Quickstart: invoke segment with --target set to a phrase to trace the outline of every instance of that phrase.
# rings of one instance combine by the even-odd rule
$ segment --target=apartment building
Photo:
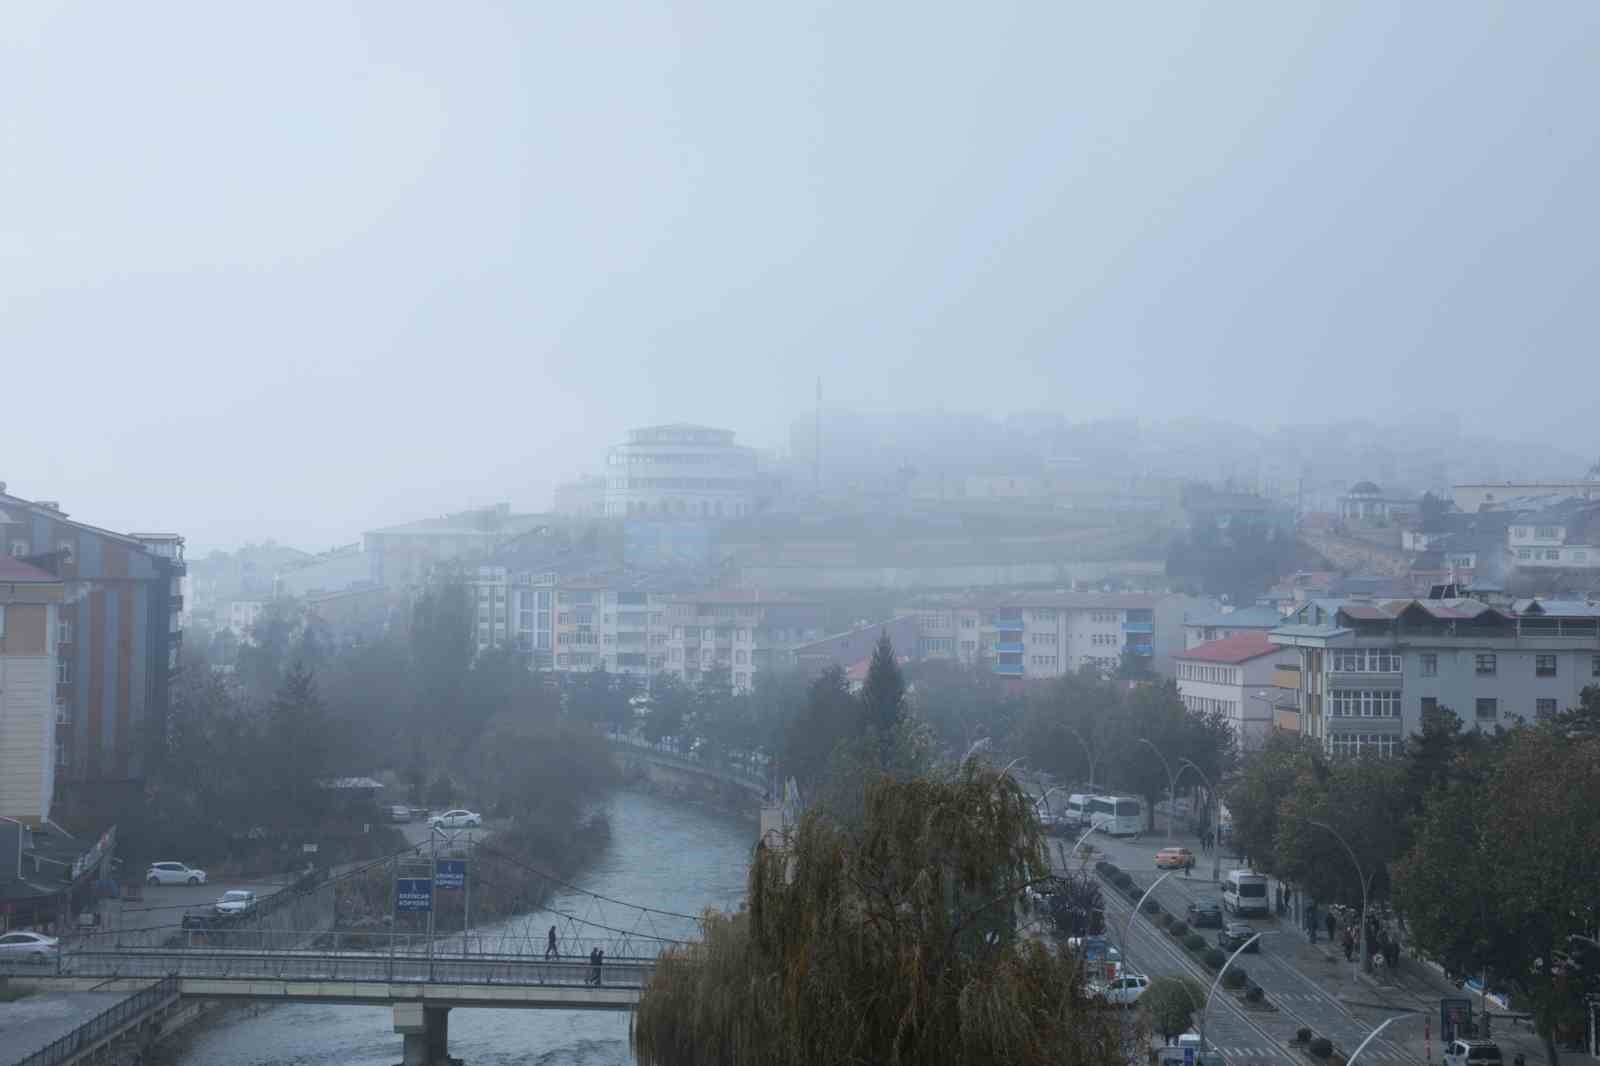
[[[1147,595],[1060,593],[1013,593],[969,598],[953,604],[934,598],[897,608],[896,615],[915,615],[919,632],[919,658],[952,658],[971,665],[986,663],[997,675],[1026,679],[1048,679],[1089,667],[1110,672],[1119,669],[1124,652],[1155,661],[1159,628],[1176,638],[1182,613],[1158,628],[1157,614],[1164,613],[1164,598]]]
[[[367,580],[399,590],[425,581],[434,566],[445,561],[474,565],[511,540],[551,525],[551,516],[535,514],[512,514],[508,502],[491,506],[364,532],[361,554],[367,565]]]
[[[627,441],[609,449],[604,494],[604,514],[614,517],[642,517],[719,519],[743,517],[754,513],[761,486],[756,452],[735,444],[733,431],[686,424],[672,424],[629,430]]]
[[[1226,715],[1241,749],[1257,748],[1277,725],[1278,683],[1281,660],[1297,659],[1296,654],[1273,643],[1264,630],[1243,630],[1233,635],[1190,648],[1177,656],[1176,666],[1178,691],[1185,706],[1198,712],[1220,712]]]
[[[0,556],[0,817],[37,825],[50,817],[59,752],[57,740],[57,697],[59,613],[64,591],[63,582],[54,575],[7,556]]]
[[[120,534],[71,519],[55,501],[29,501],[6,493],[0,484],[0,539],[10,555],[62,580],[64,592],[56,620],[57,773],[57,782],[98,786],[85,800],[115,802],[137,789],[145,776],[147,759],[163,738],[169,709],[170,676],[180,666],[184,538],[175,534]]]
[[[787,669],[795,665],[794,650],[817,641],[823,636],[827,610],[820,602],[736,589],[685,595],[674,598],[667,611],[666,670],[692,682],[708,671],[725,671],[735,692],[750,690],[759,671]]]
[[[1265,633],[1284,624],[1284,616],[1277,608],[1269,606],[1252,606],[1230,610],[1209,610],[1186,616],[1184,621],[1185,651],[1247,632]]]
[[[1575,706],[1583,687],[1600,683],[1600,604],[1570,601],[1521,601],[1509,607],[1495,607],[1476,599],[1442,598],[1339,605],[1317,622],[1286,625],[1268,635],[1273,643],[1299,654],[1301,731],[1322,741],[1329,753],[1352,754],[1363,751],[1397,755],[1406,736],[1419,731],[1423,711],[1448,707],[1469,727],[1489,729]]]
[[[1509,529],[1506,546],[1517,568],[1549,568],[1600,569],[1600,502],[1584,499],[1570,499],[1550,507],[1518,513]]]

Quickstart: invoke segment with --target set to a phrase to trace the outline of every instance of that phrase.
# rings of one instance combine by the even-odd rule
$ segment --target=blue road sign
[[[432,880],[428,878],[398,878],[396,882],[396,912],[427,912],[432,910],[433,897],[432,890]]]
[[[1195,1061],[1196,1055],[1195,1048],[1191,1047],[1184,1047],[1184,1066],[1195,1066]]]
[[[434,884],[439,890],[460,889],[464,887],[466,872],[466,860],[458,859],[436,859]]]

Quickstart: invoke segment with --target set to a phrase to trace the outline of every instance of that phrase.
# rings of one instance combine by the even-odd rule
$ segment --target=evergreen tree
[[[880,744],[887,745],[899,727],[905,710],[906,683],[896,658],[892,642],[885,631],[877,643],[860,696],[863,713],[863,726],[876,732]]]

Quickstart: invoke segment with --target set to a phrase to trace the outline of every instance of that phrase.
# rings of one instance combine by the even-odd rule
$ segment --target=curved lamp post
[[[1095,786],[1096,767],[1098,758],[1092,747],[1081,733],[1075,727],[1063,725],[1063,728],[1075,737],[1083,747],[1089,760],[1089,787],[1092,792]]]
[[[1392,1023],[1401,1019],[1404,1015],[1398,1015],[1385,1020],[1374,1029],[1367,1036],[1350,1056],[1346,1062],[1346,1066],[1353,1066],[1358,1056],[1373,1039],[1385,1028]]]
[[[1136,741],[1150,747],[1152,751],[1156,753],[1167,773],[1169,785],[1168,840],[1169,845],[1173,838],[1173,826],[1175,811],[1175,788],[1176,776],[1173,772],[1170,764],[1162,753],[1148,738],[1140,737]]]
[[[1125,968],[1131,958],[1129,941],[1132,920],[1140,911],[1142,905],[1158,885],[1174,872],[1169,870],[1153,881],[1141,896],[1129,913],[1123,924],[1123,932],[1120,949]]]
[[[1200,1030],[1201,1046],[1202,1057],[1207,1047],[1205,1033],[1210,1001],[1223,976],[1238,956],[1264,935],[1275,935],[1277,930],[1270,930],[1254,934],[1234,951],[1219,970],[1206,996],[1205,1002],[1202,1006]]]
[[[1360,956],[1359,967],[1369,975],[1372,971],[1371,961],[1366,949],[1368,896],[1370,879],[1364,872],[1360,862],[1355,853],[1342,836],[1327,823],[1313,820],[1308,823],[1325,830],[1337,840],[1346,851],[1356,869],[1362,892],[1362,905],[1360,923],[1358,931],[1358,949]]]

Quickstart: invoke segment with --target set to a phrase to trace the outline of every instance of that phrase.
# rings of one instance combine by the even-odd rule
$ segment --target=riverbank
[[[627,788],[691,807],[734,817],[755,826],[760,825],[760,806],[746,790],[733,786],[722,786],[713,791],[704,787],[670,783],[655,779],[645,768],[637,766],[624,772],[623,781]]]

